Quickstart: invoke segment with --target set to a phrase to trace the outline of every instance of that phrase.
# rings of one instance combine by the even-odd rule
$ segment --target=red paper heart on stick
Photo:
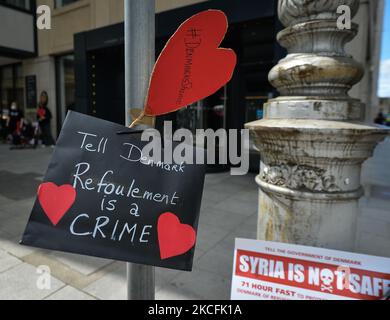
[[[223,12],[218,10],[208,10],[195,15],[183,23],[168,42],[157,61],[152,74],[144,115],[155,116],[169,113],[180,109],[213,94],[226,84],[232,77],[237,60],[234,50],[219,47],[226,34],[228,26],[227,18]]]
[[[70,209],[74,203],[76,199],[76,190],[70,185],[57,186],[53,183],[44,183],[39,186],[38,193],[38,199],[41,206],[43,210],[54,226],[56,226],[66,213]]]
[[[171,213],[164,213],[159,217],[158,222],[158,236],[160,251],[160,255],[162,260],[168,259],[174,257],[179,256],[187,252],[192,249],[195,244],[196,240],[196,233],[194,229],[189,225],[181,224],[179,218],[175,214]]]

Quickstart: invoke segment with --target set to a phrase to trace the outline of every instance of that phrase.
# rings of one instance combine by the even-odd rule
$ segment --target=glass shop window
[[[63,7],[65,6],[73,3],[78,1],[80,0],[55,0],[55,7],[58,8]]]

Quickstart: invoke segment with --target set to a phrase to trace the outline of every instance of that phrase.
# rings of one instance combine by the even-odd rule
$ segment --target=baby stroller
[[[38,124],[32,124],[27,121],[22,121],[17,124],[16,130],[12,133],[12,143],[11,150],[26,149],[34,149],[37,147],[38,141],[39,132],[39,128]]]

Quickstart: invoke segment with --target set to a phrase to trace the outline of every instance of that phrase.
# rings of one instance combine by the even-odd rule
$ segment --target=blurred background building
[[[9,107],[12,101],[17,101],[27,117],[34,119],[36,104],[40,91],[45,90],[49,95],[49,106],[54,116],[53,131],[58,134],[68,110],[72,109],[119,123],[124,123],[124,47],[123,0],[0,0],[0,107],[5,110]],[[212,128],[241,129],[245,123],[262,118],[264,101],[278,93],[269,85],[267,78],[269,71],[286,52],[276,43],[276,34],[282,28],[277,18],[277,0],[156,0],[156,56],[160,53],[166,42],[181,22],[198,12],[210,8],[221,9],[227,14],[230,24],[229,31],[222,45],[233,48],[238,56],[238,63],[232,82],[212,96],[172,115],[156,119],[158,127],[164,119],[172,119],[177,127],[186,127],[193,130],[200,128]],[[362,1],[359,13],[355,19],[360,25],[359,35],[348,47],[348,51],[366,67],[366,77],[352,90],[351,95],[361,99],[367,104],[366,121],[372,122],[380,106],[377,94],[379,62],[383,15],[383,0]],[[36,6],[47,5],[51,8],[52,20],[52,30],[35,30]],[[255,151],[252,158],[255,171],[258,163]]]

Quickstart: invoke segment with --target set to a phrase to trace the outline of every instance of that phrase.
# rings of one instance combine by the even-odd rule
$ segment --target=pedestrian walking
[[[41,137],[43,145],[48,146],[53,146],[55,143],[52,135],[51,128],[51,122],[52,116],[51,112],[48,107],[48,104],[49,100],[48,95],[46,91],[42,91],[39,102],[37,112],[37,118],[39,125],[39,126],[41,133]]]
[[[7,124],[8,120],[9,110],[7,109],[3,109],[0,105],[0,142],[4,142],[7,140],[8,132]]]
[[[383,113],[383,109],[382,111],[381,109],[374,121],[375,123],[376,124],[381,125],[385,125],[386,119],[386,118]]]
[[[21,128],[23,127],[24,115],[22,110],[20,110],[16,102],[12,102],[9,113],[9,115],[7,123],[7,127],[8,135],[12,137],[11,140],[13,145],[18,145],[20,144],[20,140]]]

